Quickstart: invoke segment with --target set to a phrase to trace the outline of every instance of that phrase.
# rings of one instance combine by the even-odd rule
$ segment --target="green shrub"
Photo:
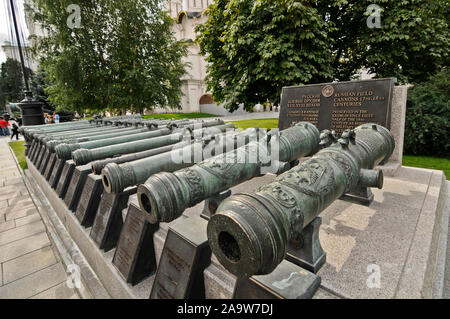
[[[416,85],[408,90],[408,96],[406,118],[404,152],[406,154],[449,157],[450,149],[450,139],[448,135],[450,124],[450,83],[448,70],[446,68],[432,77],[426,82]]]

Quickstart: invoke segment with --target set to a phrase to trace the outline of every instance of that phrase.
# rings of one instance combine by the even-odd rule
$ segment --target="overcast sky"
[[[10,31],[10,27],[8,24],[8,11],[7,11],[9,0],[0,0],[1,4],[0,5],[0,46],[6,41],[11,40],[9,35]],[[19,21],[21,21],[21,25],[26,29],[26,26],[24,15],[23,0],[13,0],[18,8],[18,12],[16,12],[16,16]],[[2,63],[7,59],[2,49],[0,49],[0,63]],[[25,30],[24,35],[25,37],[29,36],[27,30]],[[14,40],[15,43],[15,37]]]

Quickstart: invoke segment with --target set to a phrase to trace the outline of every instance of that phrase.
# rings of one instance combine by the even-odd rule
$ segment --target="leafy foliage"
[[[276,0],[260,0],[256,1],[240,0],[231,1],[225,0],[218,0],[210,7],[208,21],[196,29],[200,32],[198,40],[201,48],[201,53],[206,55],[209,63],[207,81],[208,87],[213,93],[215,102],[225,102],[225,107],[233,111],[239,107],[239,103],[244,103],[247,110],[260,101],[277,100],[280,96],[282,87],[293,84],[324,81],[332,79],[332,70],[330,66],[332,54],[327,38],[327,30],[331,29],[330,23],[322,19],[318,11],[310,5],[314,1]]]
[[[450,141],[448,137],[448,130],[450,126],[450,79],[448,69],[444,69],[428,81],[418,85],[408,90],[408,96],[406,120],[405,131],[405,141],[404,150],[405,154],[443,156],[449,158],[450,150]]]
[[[137,111],[158,106],[180,107],[181,81],[185,66],[180,59],[186,54],[186,48],[176,41],[170,29],[173,22],[160,6],[160,0],[130,0],[112,1],[106,0],[90,1],[58,0],[33,0],[33,6],[28,8],[32,13],[33,19],[43,27],[46,37],[36,38],[35,52],[41,57],[41,64],[46,72],[50,84],[46,90],[51,102],[60,107],[80,111],[87,109],[91,111],[131,109]],[[67,23],[71,13],[65,10],[72,4],[78,4],[80,8],[81,24],[79,28],[70,28]]]
[[[40,67],[37,71],[36,73],[31,80],[30,86],[33,96],[34,99],[43,103],[45,108],[52,110],[53,110],[53,108],[48,102],[48,94],[45,93],[45,88],[50,85],[49,84],[47,77],[47,75],[44,69]]]
[[[231,110],[238,109],[238,103],[244,103],[247,110],[257,103],[268,101],[279,103],[282,86],[309,84],[335,80],[340,81],[351,80],[353,75],[363,68],[367,68],[370,73],[376,73],[377,77],[397,77],[401,83],[415,83],[424,81],[448,64],[449,29],[448,22],[448,0],[325,0],[321,1],[301,0],[218,0],[210,7],[208,21],[197,29],[201,52],[207,56],[208,68],[207,84],[216,102],[226,102],[225,107]],[[367,8],[374,3],[381,8],[381,28],[369,28],[367,23],[370,13]]]
[[[5,62],[1,64],[0,83],[0,107],[5,107],[6,102],[12,102],[16,103],[21,101],[24,97],[24,90],[25,84],[24,84],[22,68],[20,62],[10,58],[8,58]],[[27,68],[26,71],[29,75],[33,74],[31,70]]]

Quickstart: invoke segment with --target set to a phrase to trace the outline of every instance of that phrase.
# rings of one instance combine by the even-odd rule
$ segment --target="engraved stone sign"
[[[59,181],[64,165],[66,161],[62,159],[56,159],[56,161],[54,165],[54,169],[51,171],[51,175],[49,181],[50,186],[54,189],[56,189],[56,187]]]
[[[153,239],[153,234],[159,228],[159,224],[151,224],[146,220],[145,213],[141,211],[138,204],[130,203],[126,217],[115,252],[112,262],[123,276],[128,283],[135,285],[156,271],[156,260]]]
[[[56,157],[56,153],[52,153],[50,156],[49,160],[44,173],[43,174],[43,175],[47,181],[50,179],[51,173],[52,173],[57,159]]]
[[[45,149],[45,150],[39,162],[38,161],[37,169],[42,173],[44,171],[49,159],[51,153],[50,152],[48,149]]]
[[[87,175],[92,171],[90,164],[86,165],[75,167],[72,178],[68,187],[66,195],[64,199],[67,206],[71,211],[75,211],[80,200],[81,191],[86,181]]]
[[[150,299],[200,299],[205,297],[205,292],[203,272],[205,268],[209,265],[211,258],[211,251],[209,247],[206,233],[207,221],[197,216],[194,216],[180,221],[171,226],[168,232],[150,296]]]
[[[71,179],[75,168],[75,163],[71,160],[69,160],[65,162],[65,163],[59,179],[58,184],[57,182],[56,192],[60,198],[64,199]]]
[[[81,199],[76,210],[75,215],[78,220],[82,226],[87,227],[91,227],[93,223],[101,200],[101,196],[104,189],[101,175],[89,174],[86,181],[81,193]]]
[[[311,122],[321,131],[325,129],[335,130],[338,133],[342,133],[346,129],[352,129],[362,124],[369,123],[373,123],[381,125],[389,129],[390,127],[392,93],[396,78],[389,78],[387,79],[381,79],[320,84],[309,85],[283,88],[281,100],[281,109],[279,119],[279,129],[282,130],[290,127],[293,123],[303,121]]]
[[[128,200],[129,196],[135,194],[137,190],[137,187],[131,187],[118,194],[103,192],[100,205],[93,224],[90,234],[90,236],[98,246],[106,252],[110,250],[116,246],[123,224],[122,214],[121,213],[123,209],[127,207]]]
[[[267,275],[259,276],[253,276],[249,278],[238,278],[235,288],[234,299],[311,299],[319,287],[321,282],[320,277],[284,259],[273,272]]]

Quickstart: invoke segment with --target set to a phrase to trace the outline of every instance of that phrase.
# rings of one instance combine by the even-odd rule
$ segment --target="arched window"
[[[202,96],[201,97],[199,101],[199,103],[200,105],[205,104],[215,104],[214,100],[210,94],[206,94]]]

